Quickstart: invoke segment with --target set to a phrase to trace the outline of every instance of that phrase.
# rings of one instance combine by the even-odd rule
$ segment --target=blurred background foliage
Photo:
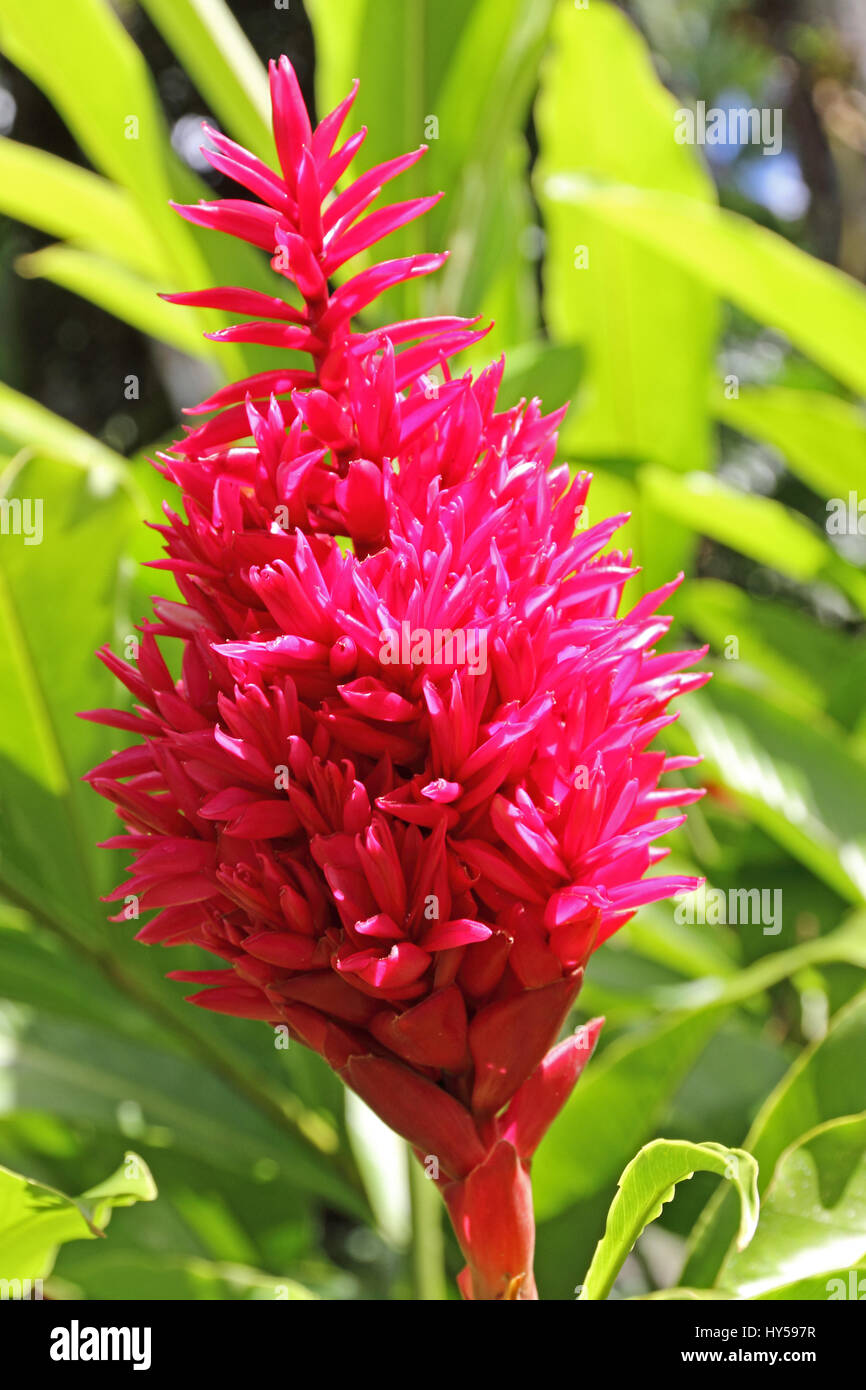
[[[594,472],[591,518],[632,511],[622,536],[643,568],[636,590],[688,573],[673,601],[675,643],[708,642],[715,681],[688,700],[666,740],[675,752],[703,751],[707,796],[672,840],[675,868],[705,874],[713,887],[782,890],[782,927],[681,924],[666,903],[645,909],[595,957],[576,1018],[607,1015],[600,1051],[539,1154],[535,1169],[541,1297],[574,1298],[623,1167],[653,1136],[744,1145],[760,1158],[762,1191],[791,1143],[866,1107],[866,778],[864,534],[827,534],[828,501],[866,496],[866,18],[858,0],[424,0],[69,0],[1,0],[0,22],[0,489],[7,498],[44,498],[44,544],[0,537],[0,1162],[63,1191],[86,1192],[133,1146],[153,1171],[161,1197],[117,1215],[107,1241],[64,1245],[49,1286],[56,1297],[129,1298],[439,1297],[459,1258],[421,1184],[410,1182],[405,1149],[307,1052],[276,1049],[269,1029],[191,1009],[163,978],[168,958],[109,923],[98,897],[122,876],[113,855],[92,847],[113,829],[110,812],[78,779],[115,746],[112,733],[74,719],[75,711],[118,701],[116,688],[90,654],[106,639],[122,645],[165,577],[137,566],[159,550],[140,518],[156,519],[165,486],[145,460],[177,434],[180,414],[223,380],[264,366],[264,350],[204,341],[224,316],[165,305],[155,293],[221,283],[267,285],[265,256],[179,220],[167,203],[236,191],[198,155],[201,118],[272,158],[263,59],[286,51],[319,115],[362,78],[353,119],[370,127],[361,167],[427,141],[429,155],[403,178],[402,197],[442,188],[448,195],[422,223],[392,235],[390,254],[450,247],[445,271],[391,293],[387,313],[481,313],[496,325],[469,365],[506,350],[505,403],[538,393],[550,409],[570,399],[561,456]],[[683,1185],[622,1270],[614,1297],[676,1285],[755,1288],[727,1257],[737,1206],[705,1172]],[[753,145],[682,146],[673,139],[675,109],[696,103],[781,109],[784,147],[770,158]],[[778,1250],[801,1245],[776,1211],[784,1235],[760,1247],[765,1297],[790,1291],[825,1298],[828,1255],[786,1264]],[[866,1259],[866,1202],[858,1204],[846,1269]],[[849,1124],[834,1161],[864,1132]],[[825,1142],[796,1151],[827,1163]]]

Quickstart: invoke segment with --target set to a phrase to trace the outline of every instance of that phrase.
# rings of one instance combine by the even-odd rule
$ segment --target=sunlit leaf
[[[866,394],[866,289],[844,273],[809,255],[785,239],[743,217],[690,197],[664,194],[635,187],[604,187],[585,178],[558,174],[546,181],[546,194],[552,201],[593,213],[607,230],[619,232],[690,274],[699,282],[742,308],[759,321],[784,332],[796,346],[854,391]]]
[[[587,456],[616,455],[659,460],[676,469],[705,467],[709,443],[705,390],[716,327],[713,293],[700,290],[678,266],[610,226],[587,204],[566,203],[555,191],[575,175],[669,191],[698,200],[713,199],[712,184],[693,152],[673,139],[675,102],[658,81],[648,51],[632,23],[615,6],[595,3],[583,9],[561,0],[555,14],[552,49],[545,62],[536,113],[541,149],[536,181],[549,241],[545,273],[545,315],[556,342],[580,343],[586,351],[586,377],[566,435],[565,450]]]
[[[866,1114],[830,1121],[812,1130],[782,1154],[761,1202],[761,1218],[751,1245],[731,1253],[719,1273],[718,1286],[735,1291],[740,1297],[753,1298],[802,1280],[830,1276],[838,1269],[851,1269],[866,1258]]]
[[[660,1139],[647,1144],[628,1165],[619,1181],[617,1193],[609,1211],[604,1235],[597,1247],[584,1281],[580,1300],[597,1300],[606,1298],[625,1259],[643,1230],[660,1215],[663,1205],[672,1199],[677,1184],[700,1171],[715,1173],[733,1183],[740,1199],[741,1211],[738,1246],[745,1249],[753,1237],[758,1220],[757,1163],[746,1151],[708,1142],[698,1144]]]
[[[115,1207],[156,1200],[157,1192],[148,1167],[136,1153],[128,1152],[121,1167],[112,1175],[76,1199],[0,1166],[0,1279],[15,1281],[41,1279],[50,1272],[59,1246],[67,1241],[99,1238]]]

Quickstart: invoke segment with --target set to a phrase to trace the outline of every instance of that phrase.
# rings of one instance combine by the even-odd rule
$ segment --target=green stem
[[[444,1241],[442,1223],[443,1207],[441,1199],[432,1180],[428,1179],[422,1165],[408,1152],[410,1197],[412,1220],[412,1242],[411,1255],[414,1296],[419,1301],[443,1301],[446,1297],[446,1286],[444,1266]]]

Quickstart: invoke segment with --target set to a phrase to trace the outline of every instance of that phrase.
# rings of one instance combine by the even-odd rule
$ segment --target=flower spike
[[[420,159],[424,148],[390,160],[335,191],[363,140],[363,131],[338,143],[357,88],[313,130],[292,66],[285,57],[269,67],[278,172],[213,130],[207,159],[248,194],[177,209],[185,218],[264,249],[278,275],[273,295],[231,286],[164,296],[175,304],[228,310],[243,321],[210,335],[217,342],[261,342],[275,349],[273,368],[222,388],[190,413],[195,423],[156,466],[183,492],[184,516],[167,509],[161,532],[179,601],[156,600],[133,663],[99,653],[134,698],[134,712],[97,710],[87,716],[139,738],[89,774],[92,786],[115,804],[133,866],[112,900],[134,893],[150,918],[137,935],[146,944],[201,946],[220,968],[174,974],[200,987],[190,1000],[209,1010],[288,1027],[411,1144],[439,1185],[467,1263],[459,1285],[468,1300],[534,1299],[531,1157],[589,1061],[601,1019],[559,1040],[592,954],[640,905],[698,885],[684,876],[645,877],[664,853],[657,844],[699,792],[658,782],[692,763],[651,749],[673,697],[707,678],[684,673],[703,653],[655,654],[669,621],[656,615],[672,585],[618,615],[631,557],[605,550],[622,517],[582,527],[590,478],[553,466],[560,412],[544,417],[537,401],[497,411],[502,361],[476,376],[452,371],[452,358],[485,334],[475,318],[421,318],[368,330],[361,316],[389,288],[439,270],[445,254],[423,254],[349,266],[387,235],[432,208],[437,196],[372,208],[385,186]],[[161,638],[177,638],[185,655],[176,680],[159,653]],[[281,366],[280,350],[304,353],[304,365]]]

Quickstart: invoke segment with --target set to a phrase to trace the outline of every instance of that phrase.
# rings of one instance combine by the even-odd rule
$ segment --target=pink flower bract
[[[617,617],[631,559],[606,548],[623,517],[583,528],[589,477],[553,465],[560,412],[544,417],[537,401],[497,412],[502,361],[473,377],[451,375],[449,360],[484,332],[461,318],[418,319],[364,332],[356,320],[386,288],[438,269],[445,257],[425,254],[373,265],[332,285],[340,268],[436,201],[427,197],[368,211],[384,186],[424,152],[394,158],[334,194],[364,135],[336,144],[355,91],[313,130],[288,60],[270,67],[279,174],[212,130],[208,160],[254,196],[177,209],[189,220],[261,246],[296,290],[291,300],[232,287],[170,296],[176,302],[230,310],[248,321],[211,336],[308,353],[310,366],[277,368],[220,390],[197,410],[210,413],[158,465],[183,493],[185,518],[167,509],[162,534],[181,600],[156,602],[134,665],[100,654],[135,697],[135,713],[97,711],[89,715],[139,738],[90,774],[95,789],[116,803],[134,868],[114,896],[134,895],[154,915],[137,935],[144,943],[196,944],[220,959],[220,968],[175,975],[205,987],[191,998],[201,1007],[288,1026],[439,1170],[439,1182],[468,1263],[460,1284],[467,1298],[533,1298],[530,1157],[589,1058],[600,1020],[555,1045],[590,956],[640,905],[696,885],[692,879],[644,876],[665,853],[655,845],[698,791],[659,788],[661,774],[689,763],[650,749],[672,697],[706,679],[684,671],[696,653],[654,654],[670,620],[655,614],[673,584]],[[183,643],[182,677],[173,680],[158,646],[161,636]]]

